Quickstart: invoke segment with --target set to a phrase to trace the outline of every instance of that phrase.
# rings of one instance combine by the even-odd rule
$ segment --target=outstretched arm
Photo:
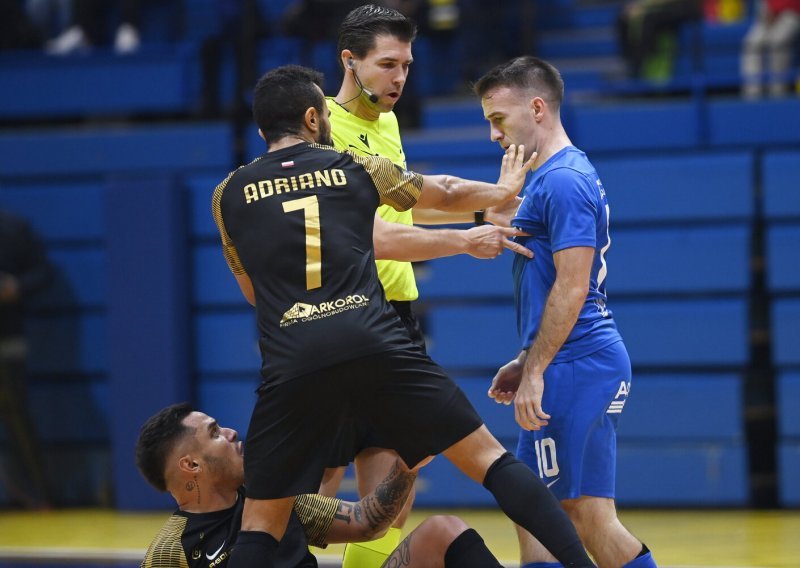
[[[427,208],[456,212],[468,212],[505,203],[518,195],[524,183],[526,175],[538,154],[534,152],[528,161],[524,161],[524,147],[510,145],[503,157],[500,176],[496,184],[463,179],[454,176],[444,175],[423,176],[422,190],[414,207]]]
[[[376,259],[416,262],[466,253],[480,259],[495,258],[506,248],[532,258],[533,254],[526,248],[514,242],[509,238],[525,234],[515,229],[485,225],[464,230],[460,229],[430,229],[397,223],[390,223],[376,215],[373,236]]]

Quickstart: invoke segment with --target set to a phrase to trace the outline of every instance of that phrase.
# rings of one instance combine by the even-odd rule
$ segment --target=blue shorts
[[[582,495],[611,498],[615,496],[616,449],[616,432],[618,420],[628,396],[631,382],[631,364],[623,342],[618,341],[586,357],[564,363],[552,364],[545,370],[544,381],[543,410],[552,416],[547,426],[538,431],[521,431],[516,455],[542,478],[559,500],[576,498]]]

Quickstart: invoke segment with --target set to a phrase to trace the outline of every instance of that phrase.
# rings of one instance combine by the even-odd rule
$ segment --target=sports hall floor
[[[623,522],[653,550],[660,567],[800,568],[800,511],[692,510],[621,510],[620,515]],[[168,515],[168,511],[152,513],[125,513],[103,510],[66,510],[47,512],[0,512],[0,568],[107,567],[136,567],[146,546]],[[443,511],[415,510],[407,526],[414,527],[427,515],[438,513],[457,514],[480,532],[494,553],[508,567],[518,567],[516,539],[511,524],[496,510],[454,510]],[[325,550],[313,549],[324,568],[338,567],[342,546],[332,546]]]

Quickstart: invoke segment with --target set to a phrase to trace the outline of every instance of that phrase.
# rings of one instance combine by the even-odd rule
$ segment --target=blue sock
[[[561,563],[555,562],[533,562],[531,563],[526,563],[519,568],[563,568]]]
[[[642,552],[634,559],[623,566],[623,568],[657,568],[657,565],[649,549],[643,544],[642,547]]]

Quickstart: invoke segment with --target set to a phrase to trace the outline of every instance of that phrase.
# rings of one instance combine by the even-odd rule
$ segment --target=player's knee
[[[445,549],[462,533],[469,528],[467,524],[458,517],[450,515],[437,515],[428,518],[415,530],[419,535],[431,540],[435,540]]]

